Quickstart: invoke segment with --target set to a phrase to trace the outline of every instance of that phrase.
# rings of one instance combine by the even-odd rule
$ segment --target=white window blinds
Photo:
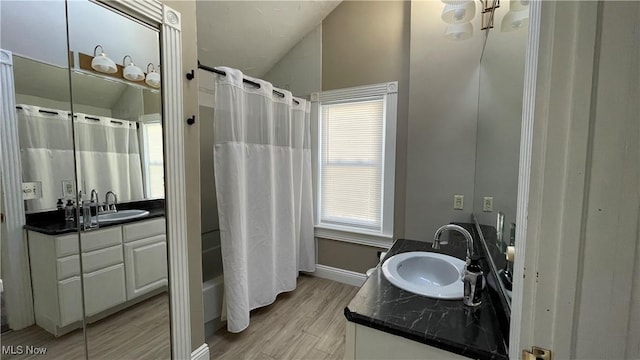
[[[143,124],[144,128],[145,163],[146,193],[147,198],[164,198],[164,175],[163,152],[163,147],[162,126],[160,122],[149,122]]]
[[[341,225],[377,231],[382,231],[382,219],[384,172],[385,97],[371,99],[357,100],[321,105],[320,136],[320,219],[320,223]]]

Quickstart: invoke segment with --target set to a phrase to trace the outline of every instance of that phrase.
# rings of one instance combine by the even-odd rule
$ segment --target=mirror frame
[[[170,303],[171,349],[172,359],[208,358],[208,348],[205,343],[192,354],[191,349],[190,306],[188,275],[186,214],[186,202],[184,146],[182,56],[181,21],[180,13],[165,5],[160,0],[89,0],[96,3],[116,10],[159,29],[161,40],[162,88],[163,135],[165,159],[165,214],[167,227]],[[0,121],[0,172],[4,172],[3,177],[6,181],[2,184],[4,192],[7,234],[7,238],[19,238],[26,256],[26,247],[22,241],[25,218],[21,187],[21,169],[17,117],[12,108],[15,104],[15,96],[13,92],[13,71],[12,52],[2,51],[0,55],[0,71],[2,78],[0,90],[2,94],[2,121]],[[21,281],[25,279],[11,279]]]

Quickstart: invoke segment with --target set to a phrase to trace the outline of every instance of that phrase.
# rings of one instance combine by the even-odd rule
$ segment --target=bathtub
[[[205,337],[209,337],[225,324],[220,319],[222,310],[223,300],[223,292],[224,284],[223,275],[220,275],[212,279],[208,280],[203,283],[202,297],[203,297],[203,309],[205,328]]]

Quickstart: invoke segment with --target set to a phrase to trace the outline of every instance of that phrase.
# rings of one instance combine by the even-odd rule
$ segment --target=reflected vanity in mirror
[[[479,232],[483,238],[486,245],[485,251],[490,255],[488,259],[500,281],[497,287],[503,296],[505,308],[509,312],[512,286],[513,263],[506,260],[509,245],[514,246],[515,242],[516,212],[523,97],[525,58],[528,30],[527,23],[529,7],[525,2],[515,0],[507,2],[495,11],[494,28],[488,31],[480,63],[480,80],[478,110],[475,184],[473,214]]]
[[[2,344],[12,346],[11,359],[28,358],[33,355],[21,350],[29,346],[43,349],[50,358],[130,358],[167,359],[171,357],[165,205],[162,100],[160,86],[160,30],[110,8],[88,1],[56,1],[46,3],[2,2],[2,47],[10,57],[15,93],[14,109],[20,149],[20,180],[23,184],[25,231],[23,248],[2,244],[2,270],[7,308],[3,308]],[[12,32],[56,34],[51,38],[34,36],[29,39],[42,39],[27,46],[4,35]]]

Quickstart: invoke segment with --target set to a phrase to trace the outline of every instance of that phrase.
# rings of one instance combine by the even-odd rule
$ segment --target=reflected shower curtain
[[[85,192],[85,200],[89,200],[91,189],[96,189],[102,198],[98,201],[104,201],[104,195],[110,190],[116,193],[119,201],[144,199],[140,150],[136,123],[128,121],[76,113],[74,118],[76,141],[76,155],[79,162],[78,178],[83,180],[78,186]],[[42,198],[26,201],[26,210],[35,211],[55,208],[57,199],[63,197],[62,188],[62,181],[74,181],[74,142],[72,138],[70,115],[67,111],[51,109],[28,105],[19,105],[18,115],[23,181],[28,182],[33,181],[42,183]]]
[[[224,277],[226,312],[229,332],[240,332],[248,327],[250,310],[273,303],[278,293],[295,290],[298,271],[315,271],[315,246],[313,234],[313,217],[310,140],[310,105],[306,100],[295,98],[300,104],[294,104],[291,92],[277,89],[286,95],[282,98],[272,93],[273,86],[264,80],[250,79],[261,86],[243,85],[243,74],[236,69],[218,68],[226,72],[227,76],[216,76],[214,115],[214,159],[216,190],[219,214]]]
[[[100,116],[94,116],[77,113],[74,120],[76,141],[76,154],[78,162],[78,178],[82,181],[78,186],[85,191],[85,200],[88,200],[92,189],[96,190],[100,196],[99,202],[104,201],[107,192],[112,191],[116,194],[120,202],[140,200],[144,199],[141,156],[136,123],[129,121]]]

